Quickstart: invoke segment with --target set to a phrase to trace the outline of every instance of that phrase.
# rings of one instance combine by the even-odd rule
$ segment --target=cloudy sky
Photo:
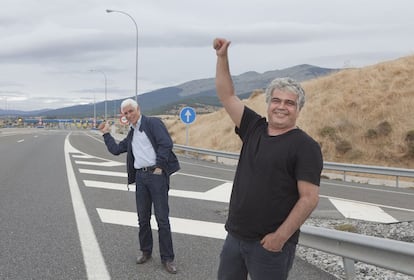
[[[256,0],[252,1],[232,0],[115,0],[1,0],[0,17],[0,109],[17,110],[29,110],[66,107],[71,105],[91,103],[105,100],[105,75],[107,79],[107,100],[125,98],[135,95],[135,72],[136,30],[132,19],[120,12],[106,13],[106,8],[125,12],[134,18],[138,27],[138,94],[192,80],[214,77],[216,59],[212,44],[214,37],[225,37],[232,41],[230,49],[231,74],[236,75],[249,71],[265,72],[305,63],[328,68],[361,67],[414,54],[414,2],[410,0],[289,0]]]

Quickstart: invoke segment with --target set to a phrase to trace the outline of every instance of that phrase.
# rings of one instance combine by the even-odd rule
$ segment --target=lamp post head
[[[106,9],[106,12],[109,13],[114,12],[114,10],[108,9]]]

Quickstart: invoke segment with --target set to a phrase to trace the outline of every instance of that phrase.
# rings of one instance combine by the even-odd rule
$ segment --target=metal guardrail
[[[344,268],[347,279],[355,279],[355,261],[358,261],[414,276],[414,244],[405,242],[382,238],[367,236],[359,234],[311,226],[303,225],[301,228],[301,233],[299,241],[300,245],[329,253],[343,258]],[[344,181],[347,172],[376,174],[396,176],[398,188],[398,177],[405,177],[414,178],[414,170],[408,169],[394,168],[375,166],[347,164],[328,162],[324,162],[324,169],[344,172]],[[180,150],[193,153],[197,155],[200,154],[214,156],[217,163],[219,158],[228,158],[236,160],[239,158],[239,154],[180,145],[174,145],[174,149]]]
[[[360,173],[373,174],[390,176],[394,176],[396,179],[396,187],[399,187],[399,181],[400,177],[414,178],[414,169],[408,169],[388,167],[376,166],[362,165],[348,164],[344,163],[324,162],[324,169],[327,170],[343,171],[343,180],[346,181],[346,172]]]
[[[344,269],[348,279],[354,279],[355,275],[355,269],[354,265],[355,261],[360,261],[369,264],[414,276],[414,243],[405,242],[388,239],[369,236],[312,226],[305,225],[301,227],[301,233],[299,243],[301,245],[319,250],[339,256],[343,257]]]
[[[356,173],[374,174],[379,175],[391,176],[396,178],[396,187],[399,187],[399,179],[402,177],[410,178],[414,178],[414,170],[412,169],[395,168],[378,166],[360,165],[341,163],[328,162],[324,162],[323,168],[326,170],[331,170],[343,172],[343,180],[346,181],[347,172]],[[234,153],[214,150],[175,144],[174,147],[175,149],[196,154],[201,154],[205,155],[214,156],[217,163],[219,158],[227,158],[231,159],[238,160],[240,154]]]

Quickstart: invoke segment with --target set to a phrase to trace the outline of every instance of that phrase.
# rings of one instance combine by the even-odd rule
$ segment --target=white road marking
[[[122,177],[126,178],[127,177],[127,173],[125,172],[105,171],[98,170],[86,169],[79,169],[79,172],[82,173],[87,174],[100,175],[109,176],[118,177]]]
[[[213,238],[220,239],[224,239],[227,234],[224,227],[224,224],[187,219],[180,218],[170,217],[170,221],[171,227],[172,232],[192,235]],[[97,211],[102,222],[107,223],[119,225],[126,226],[138,227],[137,218],[137,214],[134,212],[129,212],[116,210],[97,208]],[[154,231],[158,229],[156,221],[154,216],[152,214],[151,221],[151,227]]]
[[[192,177],[203,179],[213,180],[216,181],[232,183],[232,181],[220,179],[212,177],[201,176],[192,174],[185,173],[179,172],[172,174],[175,175],[180,175]]]
[[[21,139],[16,142],[18,143],[20,143],[24,142],[24,139]]]
[[[127,189],[126,184],[112,183],[100,181],[84,180],[83,181],[86,187],[98,188],[105,189],[121,191],[127,191]]]
[[[170,189],[169,194],[171,196],[187,198],[195,199],[212,201],[228,203],[230,199],[230,196],[232,187],[232,183],[225,183],[212,189],[205,192],[201,192],[189,191]],[[100,188],[105,189],[123,191],[127,191],[126,184],[109,183],[101,181],[83,180],[86,187]]]
[[[350,201],[335,199],[329,199],[337,209],[343,215],[347,218],[384,223],[388,223],[399,222],[391,216],[385,212],[379,207],[371,205],[353,202],[354,201]]]
[[[70,154],[71,153],[79,152],[71,146],[69,140],[70,133],[65,140],[64,150],[68,181],[76,221],[85,265],[88,279],[94,279],[101,280],[110,279],[110,276],[105,264],[103,256],[98,243],[84,203],[76,178],[71,161]]]
[[[108,167],[123,166],[126,164],[124,163],[112,161],[100,162],[81,161],[75,161],[76,164],[83,165],[99,166],[104,167]]]
[[[95,158],[95,157],[90,155],[84,154],[82,154],[78,155],[80,154],[76,154],[71,156],[74,158],[90,159]]]
[[[230,200],[230,196],[233,184],[227,182],[225,183],[205,192],[199,192],[179,190],[170,189],[169,194],[172,196],[187,198],[212,201],[228,203]]]
[[[414,196],[414,194],[413,193],[405,192],[404,189],[400,189],[400,191],[385,189],[377,189],[365,187],[357,186],[353,186],[345,184],[333,183],[330,182],[325,184],[328,186],[330,185],[334,186],[338,186],[348,188],[358,189],[363,190],[367,190],[373,192],[379,192],[390,193],[401,194],[410,196]]]
[[[339,200],[343,201],[352,202],[360,204],[369,205],[371,206],[384,208],[396,210],[403,211],[414,212],[414,209],[410,209],[406,208],[396,207],[387,205],[377,204],[366,202],[352,200],[335,197],[321,195],[318,197],[322,197],[327,198],[330,200]]]

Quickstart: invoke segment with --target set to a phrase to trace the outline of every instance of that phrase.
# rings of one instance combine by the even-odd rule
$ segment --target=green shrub
[[[390,122],[384,121],[379,124],[378,123],[377,130],[378,134],[383,136],[387,136],[391,133],[392,129]]]
[[[335,146],[337,152],[344,154],[349,151],[352,150],[352,146],[350,142],[346,140],[341,140],[337,142]]]
[[[333,138],[335,136],[336,132],[335,128],[334,127],[326,126],[319,131],[319,135],[323,137],[328,137]]]
[[[368,129],[365,134],[365,137],[371,139],[377,138],[378,137],[378,133],[377,130],[370,128],[372,129]]]
[[[356,233],[358,232],[356,227],[354,225],[350,224],[343,224],[339,225],[336,225],[334,228],[337,230],[343,231]]]
[[[414,130],[410,130],[412,131],[408,131],[405,138],[405,141],[407,145],[407,152],[406,156],[410,158],[414,158]]]

